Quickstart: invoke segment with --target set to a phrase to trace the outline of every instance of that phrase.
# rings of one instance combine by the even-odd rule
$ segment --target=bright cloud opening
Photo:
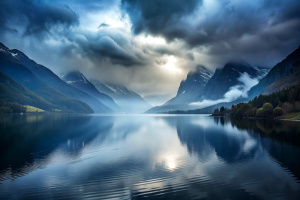
[[[172,56],[168,56],[167,59],[166,64],[162,65],[162,68],[168,72],[168,73],[177,74],[181,73],[182,71],[181,69],[177,67],[177,58],[175,56],[171,55]]]

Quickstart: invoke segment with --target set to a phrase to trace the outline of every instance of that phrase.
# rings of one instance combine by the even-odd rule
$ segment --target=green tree
[[[255,107],[254,106],[251,110],[251,117],[255,117],[256,116],[257,108]]]
[[[277,116],[281,116],[283,113],[283,109],[282,111],[281,107],[277,107],[273,109],[273,115]]]
[[[256,115],[258,117],[263,117],[264,113],[263,108],[259,108],[258,110],[257,108]]]
[[[272,104],[270,103],[265,103],[262,108],[263,108],[263,110],[265,115],[269,115],[272,114],[273,108]]]

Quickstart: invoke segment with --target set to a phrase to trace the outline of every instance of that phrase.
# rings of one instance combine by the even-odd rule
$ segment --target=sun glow
[[[126,23],[118,18],[110,18],[105,21],[109,26],[111,28],[122,28],[126,27]]]
[[[149,36],[142,35],[140,36],[137,37],[137,38],[141,44],[148,45],[161,45],[166,44],[166,40],[162,37],[155,37],[148,35]]]
[[[162,68],[165,70],[167,70],[167,72],[175,74],[181,73],[183,71],[176,66],[177,62],[177,58],[172,55],[170,56],[168,56],[166,63],[167,64],[162,65]]]

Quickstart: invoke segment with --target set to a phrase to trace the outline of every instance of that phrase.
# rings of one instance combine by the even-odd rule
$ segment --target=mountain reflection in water
[[[300,199],[300,163],[299,122],[278,121],[232,120],[224,118],[215,118],[199,115],[180,116],[172,115],[135,115],[117,116],[43,114],[41,115],[3,115],[0,119],[0,146],[1,150],[0,177],[0,199],[16,199],[65,198],[80,199],[84,198],[111,199],[199,199],[203,198],[220,199],[246,199],[277,198]]]

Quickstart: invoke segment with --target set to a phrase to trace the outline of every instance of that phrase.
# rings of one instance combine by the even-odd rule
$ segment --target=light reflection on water
[[[109,199],[199,199],[203,198],[214,199],[274,199],[278,198],[299,199],[300,195],[300,161],[299,122],[284,122],[240,120],[233,120],[197,115],[190,116],[148,115],[104,116],[90,115],[3,115],[0,119],[0,144],[1,148],[0,181],[0,199],[18,199],[65,198],[80,199],[84,198]]]

